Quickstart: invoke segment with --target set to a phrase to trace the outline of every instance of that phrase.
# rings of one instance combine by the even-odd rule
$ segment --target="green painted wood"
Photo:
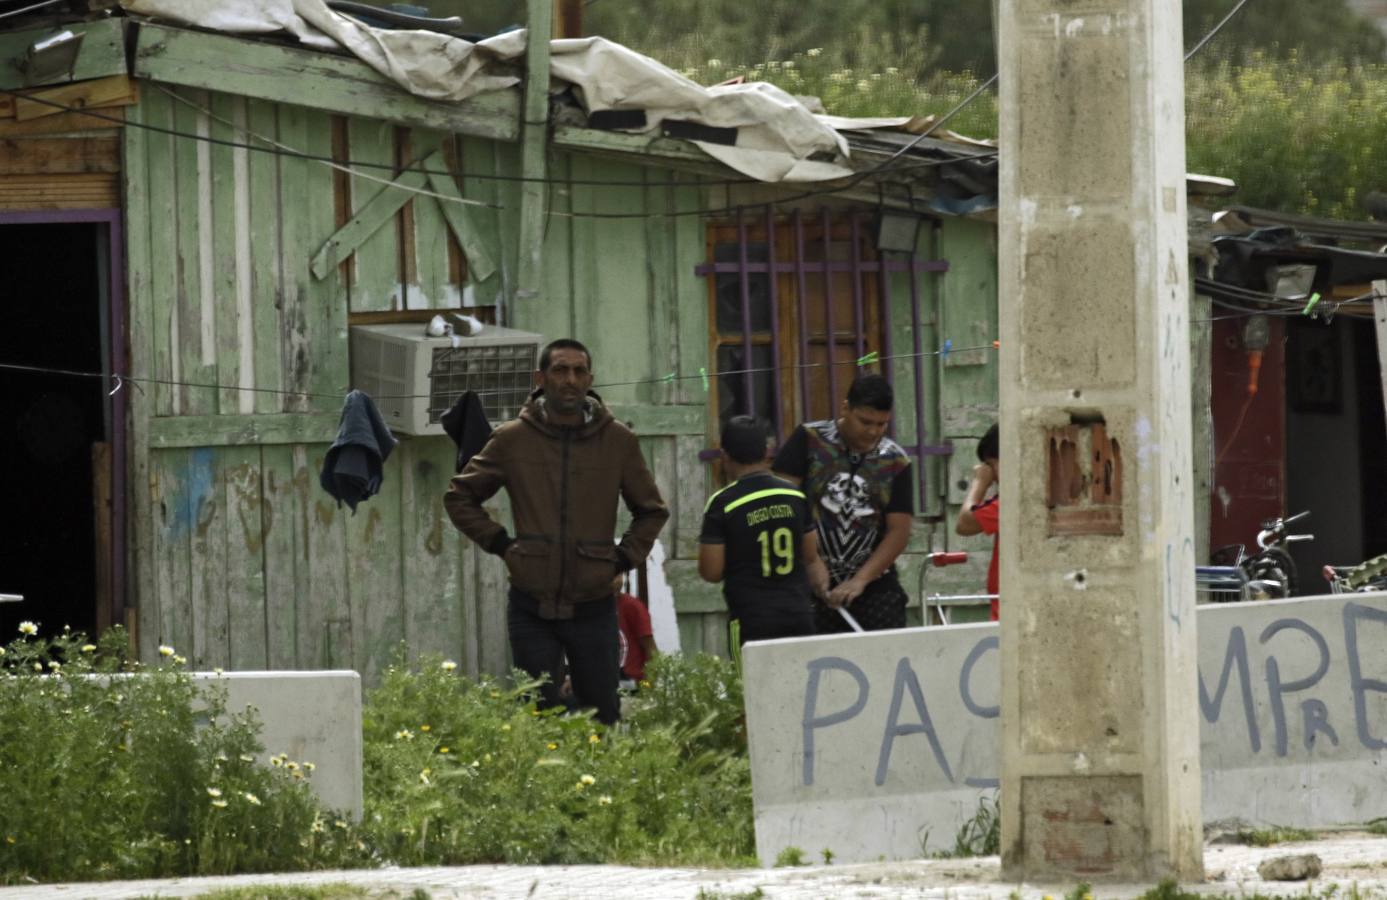
[[[281,413],[285,408],[284,395],[275,392],[284,389],[284,366],[282,354],[280,308],[284,302],[282,261],[285,257],[282,227],[280,156],[253,151],[248,157],[250,185],[250,268],[251,282],[250,305],[253,372],[253,407],[257,414]],[[277,112],[274,104],[258,99],[247,103],[246,126],[254,134],[273,138],[277,127]]]
[[[320,278],[325,276],[330,267],[334,267],[355,251],[384,226],[394,220],[401,208],[411,201],[411,190],[423,188],[428,177],[419,169],[409,169],[393,180],[390,186],[385,186],[344,225],[321,246],[313,257],[311,267],[314,275]],[[432,160],[425,160],[424,165],[432,164]]]
[[[301,574],[295,577],[298,584],[298,643],[300,664],[311,667],[350,668],[354,666],[355,652],[351,622],[351,600],[347,586],[347,546],[346,525],[348,510],[329,497],[318,485],[318,473],[322,470],[328,445],[317,444],[310,447],[298,444],[294,448],[294,483],[297,513],[303,516],[302,530],[306,537],[299,563]]]
[[[293,669],[313,666],[314,657],[308,653],[301,662],[299,634],[300,595],[304,604],[309,603],[306,564],[300,566],[300,559],[306,558],[307,524],[304,505],[295,479],[294,446],[258,447],[260,454],[261,522],[267,665],[273,669]]]
[[[674,597],[676,612],[681,618],[687,614],[699,614],[725,611],[726,607],[721,585],[705,582],[698,576],[696,560],[666,560],[665,575]]]
[[[618,403],[609,404],[612,413],[620,421],[624,422],[639,435],[702,435],[706,427],[704,422],[705,406],[679,406],[642,403]],[[594,356],[598,355],[598,351],[594,348]]]
[[[196,32],[141,22],[133,73],[145,78],[194,87],[228,91],[275,102],[294,103],[329,112],[374,118],[409,126],[451,131],[510,141],[519,135],[519,95],[515,89],[490,91],[461,102],[437,102],[414,97],[354,58],[226,35]]]
[[[498,675],[508,675],[512,665],[506,622],[507,593],[509,585],[508,574],[503,561],[498,557],[477,550],[478,582],[473,602],[477,609],[480,672]],[[498,521],[511,523],[510,507],[507,498],[500,497],[488,503],[487,508]]]
[[[698,458],[698,452],[705,447],[705,439],[699,435],[678,436],[675,443],[676,491],[672,502],[673,520],[666,530],[673,556],[682,559],[692,559],[697,557],[698,536],[701,530],[704,507],[710,494],[710,466]]]
[[[442,502],[456,458],[456,447],[447,437],[416,438],[401,444],[401,510],[400,551],[403,563],[404,632],[412,660],[433,653],[458,662],[463,643],[461,550],[463,539],[445,513]]]
[[[210,145],[208,151],[211,167],[213,252],[217,382],[227,387],[218,392],[216,409],[221,415],[253,411],[253,397],[235,389],[241,381],[242,324],[239,317],[238,299],[240,289],[238,248],[247,244],[250,235],[238,233],[238,208],[248,210],[249,195],[248,168],[244,150],[239,152],[228,146]],[[243,136],[230,124],[244,117],[244,99],[216,92],[210,97],[211,120],[209,124],[210,137],[220,141],[243,142]],[[245,228],[246,216],[242,213],[240,228]]]
[[[496,274],[498,266],[498,241],[496,211],[487,207],[456,202],[438,201],[439,207],[451,231],[456,238],[467,259],[469,278],[476,282],[484,282]],[[429,172],[428,186],[433,192],[460,200],[464,199],[452,178],[438,170]]]
[[[173,142],[176,228],[176,296],[179,338],[175,351],[180,357],[180,380],[193,385],[217,384],[213,301],[203,293],[209,287],[204,268],[204,252],[210,251],[210,240],[204,241],[203,229],[211,227],[209,206],[203,201],[211,189],[210,146],[204,142],[176,137]],[[205,387],[182,387],[181,414],[203,415],[216,412],[217,392]],[[206,118],[187,103],[172,100],[172,126],[182,134],[196,134],[208,125]],[[205,108],[207,101],[206,92],[185,92],[187,101]]]
[[[30,81],[17,65],[11,64],[0,67],[0,88],[15,89],[44,84],[57,84],[127,73],[124,40],[126,19],[111,18],[79,23],[67,23],[62,27],[84,37],[72,70],[47,79]],[[35,41],[51,36],[55,28],[47,26],[0,33],[0,58],[8,62],[23,59],[26,51]]]
[[[503,194],[500,182],[487,178],[478,178],[478,174],[489,174],[496,170],[496,142],[459,135],[457,141],[462,195],[468,199],[476,200],[495,206]],[[472,301],[478,305],[505,305],[505,287],[508,280],[499,212],[491,208],[484,223],[493,239],[488,246],[494,253],[492,260],[495,269],[488,275],[476,270],[471,274]]]
[[[347,289],[340,266],[320,279],[311,276],[305,252],[293,255],[288,265],[289,274],[300,287],[309,354],[307,361],[309,373],[306,386],[314,395],[306,399],[306,409],[327,413],[336,412],[350,386]],[[321,236],[335,228],[336,214],[333,170],[323,165],[312,164],[308,167],[302,201],[301,233],[305,249],[314,246]],[[306,148],[313,155],[330,156],[332,151],[332,120],[327,114],[314,114],[309,118]]]
[[[481,639],[477,601],[478,593],[478,561],[482,551],[459,534],[461,541],[460,553],[461,581],[458,599],[461,631],[460,655],[457,661],[462,671],[474,678],[481,673],[480,653]]]
[[[494,181],[498,205],[502,208],[497,210],[498,230],[501,236],[502,264],[502,301],[506,324],[521,322],[526,314],[515,301],[518,288],[519,251],[520,243],[517,237],[520,225],[521,183],[514,181]],[[493,174],[514,178],[522,174],[521,153],[518,145],[492,142],[494,153]]]
[[[448,226],[441,207],[447,203],[426,195],[417,195],[401,210],[412,222],[413,236],[415,281],[407,287],[406,308],[415,309],[451,308],[460,305],[461,286],[452,284],[448,262]],[[440,150],[452,137],[436,131],[417,129],[409,134],[410,151],[414,159],[428,159],[427,163],[415,163],[421,168],[429,168],[441,171],[446,167],[446,157]],[[420,189],[432,191],[431,178],[426,173]]]
[[[574,222],[575,232],[590,234],[592,255],[585,258],[581,249],[575,247],[575,265],[589,269],[585,277],[575,277],[574,310],[578,330],[591,339],[595,336],[598,378],[608,381],[641,381],[671,373],[667,350],[655,346],[651,339],[651,284],[646,233],[651,224],[642,218],[625,219],[579,219]],[[644,211],[645,189],[635,186],[590,188],[585,206],[575,197],[575,208],[603,212]],[[640,181],[641,173],[638,167],[602,159],[589,159],[587,169],[591,178],[606,181]],[[615,405],[636,400],[643,391],[636,384],[607,389],[602,396]],[[613,317],[607,314],[613,298],[624,298],[622,315]]]
[[[729,637],[729,620],[726,613],[711,613],[701,616],[703,632],[703,652],[720,657],[727,657],[730,642]]]
[[[641,441],[647,464],[653,475],[661,495],[670,511],[670,518],[659,536],[665,548],[667,556],[671,555],[670,549],[677,544],[679,474],[676,456],[677,437],[661,435],[657,437],[643,437]]]
[[[570,223],[572,234],[570,240],[570,283],[565,305],[569,321],[569,331],[581,340],[592,337],[600,338],[591,343],[595,354],[593,365],[598,383],[634,380],[622,374],[628,367],[622,363],[609,360],[601,347],[625,347],[603,332],[597,335],[585,334],[595,322],[600,268],[607,262],[599,256],[599,230],[605,224],[604,220],[589,218],[571,218]],[[595,158],[584,154],[570,155],[570,172],[574,182],[569,190],[570,208],[576,213],[602,211],[601,196],[606,189],[587,183],[598,178]],[[635,399],[633,390],[628,387],[603,387],[602,392],[609,403],[631,402]],[[629,333],[623,333],[622,338],[629,338]]]
[[[279,212],[284,251],[281,264],[280,349],[283,388],[300,393],[282,397],[282,408],[288,411],[303,411],[311,408],[306,394],[314,389],[313,367],[318,348],[309,327],[314,302],[335,302],[330,298],[310,296],[307,284],[312,280],[304,260],[305,251],[316,243],[321,231],[311,219],[314,209],[310,204],[313,197],[333,196],[330,170],[321,164],[290,156],[281,156],[279,160],[280,194]],[[330,132],[327,116],[293,104],[279,104],[276,109],[278,140],[288,146],[307,149],[311,131]]]
[[[705,278],[693,276],[694,267],[706,260],[705,224],[701,218],[694,216],[683,216],[670,220],[664,227],[671,229],[676,238],[671,278],[676,288],[674,299],[676,310],[675,368],[682,376],[698,375],[700,368],[710,372],[713,368],[708,356],[708,286]],[[707,205],[703,190],[691,178],[689,186],[672,189],[674,210],[694,209]],[[678,402],[707,405],[708,393],[701,378],[687,378],[678,381],[675,398]],[[705,426],[711,429],[714,425],[709,421]]]
[[[268,617],[264,557],[265,529],[262,463],[260,447],[224,447],[214,451],[221,459],[225,481],[224,495],[225,541],[225,603],[232,624],[228,665],[237,670],[264,669],[270,665],[268,647]]]
[[[375,684],[404,639],[403,616],[401,540],[401,454],[393,453],[383,466],[381,491],[346,517],[348,590],[351,601],[355,666],[367,684]]]
[[[132,584],[129,594],[135,618],[137,651],[141,659],[150,660],[155,652],[158,615],[158,597],[155,583],[156,535],[154,508],[148,486],[152,484],[148,440],[144,424],[153,412],[154,392],[151,388],[141,391],[132,390],[126,395],[131,425],[129,463],[133,513],[129,531]],[[122,173],[127,227],[125,231],[127,294],[130,322],[155,322],[151,290],[148,131],[137,127],[122,128],[123,158]],[[150,377],[154,358],[154,327],[129,328],[128,333],[130,356],[127,370],[136,377]],[[126,109],[130,122],[143,122],[143,108],[138,104]]]
[[[148,420],[146,427],[150,446],[156,448],[220,446],[230,445],[314,443],[335,441],[340,419],[340,410],[332,413],[282,413],[263,415],[245,415],[156,417]]]
[[[680,644],[681,652],[686,655],[692,655],[704,651],[704,634],[701,615],[692,614],[685,616],[680,616],[677,621],[677,625],[680,636]]]
[[[707,174],[725,177],[727,170],[710,158],[694,144],[685,141],[661,137],[567,126],[556,126],[554,130],[552,141],[554,146],[566,149],[633,155],[647,157],[655,156],[677,161],[704,164]]]
[[[175,173],[174,139],[166,134],[147,132],[145,140],[146,158],[150,173],[158,175],[147,180],[148,198],[150,316],[152,376],[162,382],[177,380],[181,374],[175,349],[180,336],[175,326],[178,320],[177,244],[177,190]],[[142,121],[155,128],[170,129],[174,127],[172,101],[160,92],[146,91],[140,106]],[[159,416],[174,415],[177,392],[170,384],[160,383],[148,387],[154,396],[153,413]]]
[[[542,292],[550,301],[526,309],[523,327],[539,332],[548,338],[574,334],[576,329],[573,297],[576,289],[574,279],[574,236],[579,225],[577,220],[564,214],[573,209],[572,158],[567,154],[554,154],[549,167],[550,176],[559,185],[551,198],[550,214],[545,233],[543,280]],[[595,344],[588,343],[589,348],[595,348]],[[599,394],[607,389],[599,387]],[[604,380],[599,375],[598,384]]]
[[[677,231],[669,226],[669,220],[654,220],[642,229],[646,244],[645,253],[647,257],[650,343],[654,349],[653,360],[657,368],[668,364],[668,374],[679,374],[677,353],[670,355],[667,350],[677,345],[679,311],[677,305],[679,277],[675,270]],[[657,184],[644,189],[643,208],[650,213],[667,212],[672,209],[674,189],[666,184]],[[639,386],[638,395],[651,402],[663,404],[675,403],[680,390],[676,380]],[[643,167],[637,170],[649,180],[658,179],[668,180],[671,172]]]
[[[229,665],[230,629],[227,601],[227,548],[226,533],[229,526],[224,498],[222,467],[215,450],[195,449],[189,451],[186,484],[187,503],[190,514],[186,549],[191,575],[188,607],[191,644],[176,648],[189,660],[189,667],[203,669]]]
[[[151,644],[170,646],[186,655],[193,643],[193,628],[190,549],[193,524],[192,496],[195,492],[189,481],[191,451],[179,449],[151,454],[150,488],[153,500],[157,532],[153,550],[155,563],[154,592],[154,610],[141,612],[141,629],[153,631]],[[159,655],[151,653],[150,660],[156,660]]]
[[[521,136],[521,173],[526,179],[520,186],[519,214],[515,232],[518,257],[512,302],[517,320],[525,317],[527,308],[543,303],[544,272],[543,251],[548,212],[549,187],[543,180],[547,178],[550,102],[550,42],[553,8],[549,0],[528,0]]]
[[[352,312],[380,311],[402,308],[399,239],[396,223],[387,221],[357,245],[352,262],[353,281],[350,292],[350,308]],[[395,127],[387,122],[353,117],[348,124],[350,159],[393,167],[395,163]],[[354,217],[360,214],[379,198],[381,206],[408,199],[408,195],[371,180],[353,177],[350,181],[351,210]],[[378,178],[389,177],[391,169],[372,168],[369,173]]]

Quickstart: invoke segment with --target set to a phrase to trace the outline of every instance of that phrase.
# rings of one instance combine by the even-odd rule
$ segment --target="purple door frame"
[[[109,302],[108,311],[109,369],[105,375],[127,374],[126,341],[125,251],[122,222],[122,211],[118,208],[96,208],[90,209],[15,211],[0,211],[0,225],[49,224],[94,224],[105,227],[108,256]],[[126,550],[127,546],[126,518],[127,456],[127,390],[118,390],[111,397],[112,446],[111,529],[111,623],[125,625]]]

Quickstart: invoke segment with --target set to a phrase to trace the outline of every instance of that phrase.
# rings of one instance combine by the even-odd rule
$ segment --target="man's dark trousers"
[[[564,705],[559,697],[565,654],[574,694],[580,706],[595,708],[597,720],[611,725],[619,719],[620,709],[618,694],[619,670],[619,640],[615,597],[582,603],[575,607],[575,616],[570,619],[545,619],[531,611],[534,602],[511,587],[508,600],[508,630],[514,664],[533,678],[548,678],[542,689],[541,709]]]

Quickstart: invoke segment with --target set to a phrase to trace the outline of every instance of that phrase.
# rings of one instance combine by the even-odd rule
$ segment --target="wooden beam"
[[[513,298],[515,321],[522,321],[540,298],[544,275],[542,257],[548,194],[546,183],[548,139],[551,23],[553,10],[550,0],[528,0],[526,66],[524,89],[524,128],[521,151],[521,174],[527,179],[521,186],[517,246],[518,250],[517,273]]]
[[[22,138],[0,137],[0,175],[39,174],[113,173],[120,172],[120,138],[114,135],[96,137],[56,138],[52,137]]]
[[[314,276],[321,281],[338,264],[353,253],[358,247],[387,222],[407,203],[416,196],[412,191],[424,188],[429,177],[421,169],[411,168],[400,175],[373,197],[352,219],[329,238],[314,256],[311,266]],[[425,168],[433,161],[435,154],[430,154],[418,162],[420,166]]]
[[[11,175],[0,179],[0,209],[20,210],[114,208],[120,206],[119,176],[115,173],[94,173],[63,175]]]
[[[335,412],[158,417],[150,418],[147,424],[148,446],[152,449],[246,445],[310,444],[330,443],[336,439],[341,412]]]
[[[105,108],[132,105],[138,101],[138,91],[135,82],[126,75],[122,74],[33,91],[24,96],[14,98],[14,117],[19,123],[82,109],[100,109],[104,112]]]
[[[21,122],[11,118],[0,118],[0,138],[61,134],[72,134],[102,132],[122,128],[125,120],[125,110],[121,107],[110,107],[91,111],[95,115],[82,112],[62,112],[47,117]]]
[[[1379,375],[1382,388],[1382,400],[1384,404],[1384,410],[1387,410],[1387,280],[1373,282],[1373,290],[1376,295],[1373,302],[1373,311],[1379,368]]]
[[[145,23],[140,27],[133,74],[157,81],[231,93],[413,126],[513,142],[519,135],[519,93],[513,89],[489,91],[457,103],[433,101],[415,97],[359,60],[317,51],[282,46],[220,34],[207,34]]]
[[[497,215],[494,209],[444,201],[439,201],[444,217],[466,256],[468,271],[474,283],[485,281],[497,270],[499,253]],[[434,192],[461,199],[454,178],[435,169],[429,176],[429,185]]]
[[[82,45],[72,71],[38,82],[29,82],[23,72],[8,61],[23,58],[28,47],[36,41],[53,34],[55,29],[51,26],[28,29],[0,34],[0,59],[7,63],[0,66],[0,88],[13,89],[33,86],[37,84],[57,84],[127,73],[124,45],[125,26],[128,20],[121,18],[110,18],[81,23],[70,23],[61,27],[76,34],[84,34]]]

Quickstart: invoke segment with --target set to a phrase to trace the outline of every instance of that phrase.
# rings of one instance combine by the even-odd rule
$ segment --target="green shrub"
[[[301,869],[346,863],[358,853],[348,828],[329,828],[334,819],[320,809],[306,783],[307,765],[256,766],[258,724],[250,713],[227,713],[223,690],[199,690],[171,648],[159,666],[147,668],[125,660],[126,634],[114,628],[95,646],[71,631],[46,640],[27,633],[0,650],[0,847],[0,882],[117,878]]]
[[[475,682],[436,660],[424,661],[417,672],[396,664],[369,698],[364,714],[366,838],[387,861],[403,865],[490,863],[647,863],[701,865],[751,864],[754,851],[749,766],[741,747],[740,688],[725,662],[708,657],[665,656],[651,666],[652,685],[630,702],[630,715],[618,729],[606,729],[586,716],[539,712],[528,699],[536,684],[522,681],[512,687],[487,677]]]

